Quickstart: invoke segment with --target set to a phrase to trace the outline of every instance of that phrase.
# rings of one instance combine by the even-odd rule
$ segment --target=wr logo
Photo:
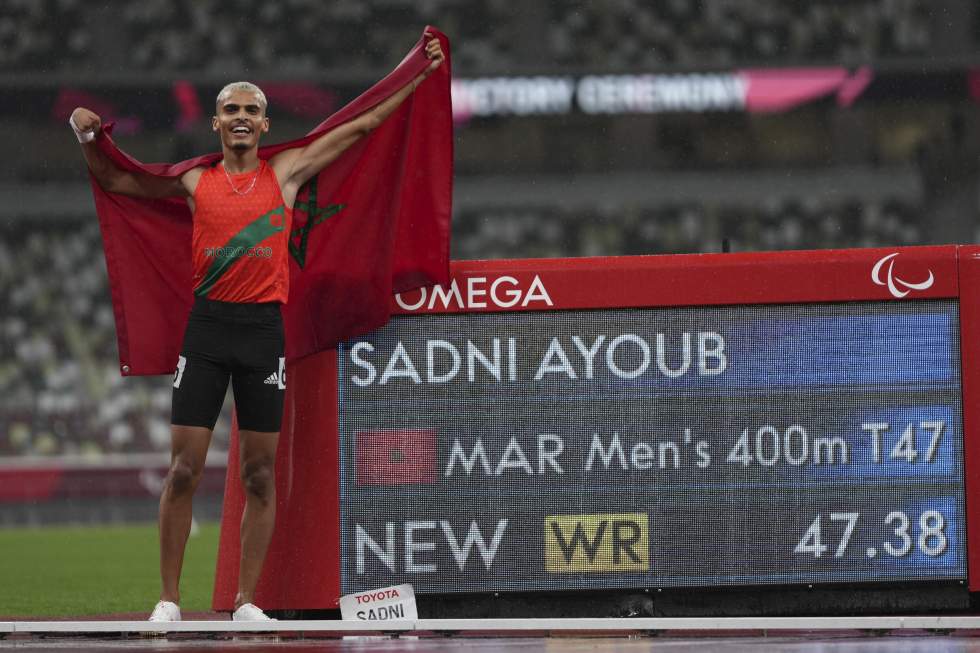
[[[563,515],[546,517],[544,534],[546,570],[553,573],[580,572],[597,573],[627,571],[649,571],[649,549],[648,516],[642,512],[621,514]]]

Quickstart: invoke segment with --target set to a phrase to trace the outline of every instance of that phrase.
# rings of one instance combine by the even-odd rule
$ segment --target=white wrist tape
[[[80,130],[73,120],[73,116],[70,116],[69,123],[75,133],[78,140],[82,144],[91,142],[96,138],[96,134],[94,130],[90,131],[84,131]]]

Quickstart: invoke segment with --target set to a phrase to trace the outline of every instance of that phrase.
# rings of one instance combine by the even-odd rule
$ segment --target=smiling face
[[[269,120],[265,114],[264,98],[254,91],[236,89],[227,94],[218,101],[215,115],[212,120],[213,130],[218,132],[223,146],[239,152],[245,151],[257,147],[260,135],[269,130]]]

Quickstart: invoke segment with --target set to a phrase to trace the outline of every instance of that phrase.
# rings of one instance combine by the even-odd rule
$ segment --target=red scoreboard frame
[[[527,311],[651,307],[714,306],[749,304],[797,304],[851,301],[911,301],[954,298],[959,302],[968,571],[970,591],[980,590],[980,403],[976,400],[980,381],[980,338],[970,336],[980,333],[980,246],[952,246],[717,254],[453,262],[450,286],[413,291],[392,299],[395,314]],[[327,351],[297,361],[288,369],[286,403],[276,465],[277,524],[255,600],[266,609],[330,609],[338,607],[340,594],[340,539],[337,363],[336,351]],[[215,610],[232,610],[237,584],[240,518],[244,503],[237,465],[237,437],[233,437],[229,460],[213,606]]]

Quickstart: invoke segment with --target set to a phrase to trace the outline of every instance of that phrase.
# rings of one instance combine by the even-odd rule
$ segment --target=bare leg
[[[239,430],[240,455],[240,473],[245,492],[246,502],[241,524],[241,555],[238,588],[235,604],[236,609],[246,603],[252,603],[264,560],[275,524],[276,496],[274,473],[275,456],[279,433]]]
[[[162,582],[161,599],[180,604],[179,583],[186,543],[190,532],[192,516],[192,499],[203,472],[204,464],[212,433],[210,429],[202,427],[172,425],[172,454],[170,467],[160,499],[159,522],[160,552],[160,570]]]

